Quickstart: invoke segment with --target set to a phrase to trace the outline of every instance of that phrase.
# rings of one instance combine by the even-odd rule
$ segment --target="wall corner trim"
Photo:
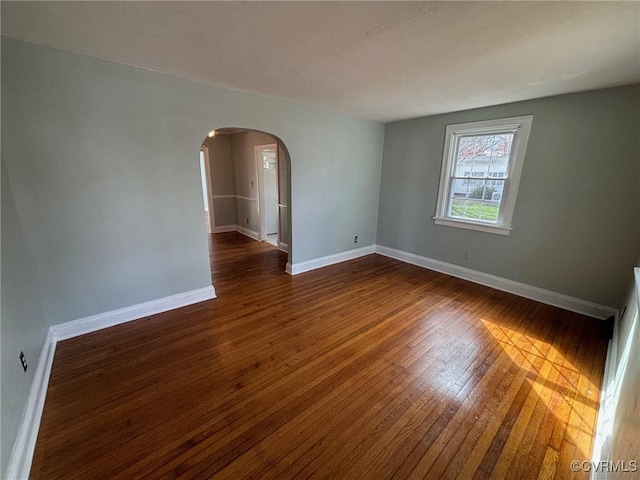
[[[570,311],[601,319],[606,319],[612,315],[617,317],[619,311],[613,308],[526,284],[448,263],[381,245],[375,245],[375,253],[418,266],[456,277],[499,290]]]
[[[342,262],[354,259],[374,253],[375,247],[373,245],[369,246],[342,252],[294,264],[287,263],[285,271],[291,275],[295,275],[320,268]]]
[[[41,353],[28,396],[25,411],[11,455],[7,472],[7,479],[25,479],[29,477],[39,428],[41,420],[57,342],[113,326],[211,299],[216,298],[215,290],[213,285],[169,296],[143,303],[83,318],[50,327]]]
[[[38,362],[28,397],[22,420],[9,462],[7,470],[7,479],[27,479],[29,475],[45,401],[56,345],[56,340],[51,329],[49,329]]]

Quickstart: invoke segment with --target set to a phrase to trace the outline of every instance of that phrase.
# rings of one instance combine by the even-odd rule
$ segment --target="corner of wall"
[[[41,298],[40,282],[33,264],[31,249],[23,230],[14,197],[9,173],[3,159],[2,164],[2,235],[0,261],[2,265],[2,320],[1,324],[2,360],[2,405],[1,417],[2,425],[2,457],[0,463],[3,469],[9,469],[10,478],[23,478],[12,474],[20,449],[21,439],[25,437],[25,423],[22,419],[30,415],[32,392],[40,387],[40,378],[43,371],[42,363],[46,361],[47,333],[48,324]],[[25,354],[28,366],[24,373],[18,361],[21,351]]]

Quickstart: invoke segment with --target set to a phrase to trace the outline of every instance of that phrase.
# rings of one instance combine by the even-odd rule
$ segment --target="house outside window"
[[[448,125],[446,131],[445,144],[436,213],[433,221],[439,225],[471,229],[506,235],[510,232],[516,197],[533,116],[525,116],[462,124]]]

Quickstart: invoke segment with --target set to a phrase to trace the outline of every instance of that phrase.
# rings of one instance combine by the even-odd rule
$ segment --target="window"
[[[439,225],[479,230],[485,232],[508,235],[511,229],[511,222],[529,134],[533,116],[524,116],[511,118],[452,125],[447,126],[436,214],[433,221]]]

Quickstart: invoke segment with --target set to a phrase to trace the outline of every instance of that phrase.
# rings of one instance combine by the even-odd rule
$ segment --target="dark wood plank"
[[[256,242],[235,233],[211,235],[211,265],[218,298],[62,342],[57,348],[33,465],[31,479],[138,478],[272,478],[585,478],[569,471],[569,460],[586,459],[591,449],[606,352],[606,334],[598,321],[377,255],[373,255],[292,277],[284,273],[286,256],[268,244]]]

